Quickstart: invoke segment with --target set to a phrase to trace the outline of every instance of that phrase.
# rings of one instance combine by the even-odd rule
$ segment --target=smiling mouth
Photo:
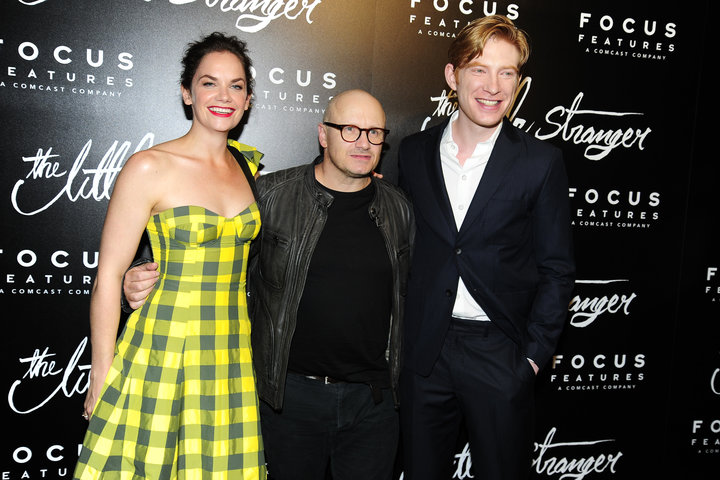
[[[220,107],[209,107],[209,110],[214,114],[227,116],[232,114],[232,113],[236,110],[232,108]]]
[[[492,100],[480,99],[476,99],[477,102],[483,105],[488,106],[495,106],[497,105],[502,101],[498,100]]]

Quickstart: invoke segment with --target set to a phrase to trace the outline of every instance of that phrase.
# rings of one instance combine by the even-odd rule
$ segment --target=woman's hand
[[[83,416],[87,421],[91,417],[95,407],[99,399],[101,391],[108,373],[110,365],[108,362],[107,366],[101,367],[91,367],[90,376],[90,383],[83,407]]]

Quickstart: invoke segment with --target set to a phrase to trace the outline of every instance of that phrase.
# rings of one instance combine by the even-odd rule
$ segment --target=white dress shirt
[[[452,116],[442,136],[440,146],[440,156],[445,186],[447,191],[457,228],[460,228],[477,189],[501,128],[501,123],[487,141],[477,143],[476,147],[470,157],[461,166],[457,156],[459,148],[453,139],[452,132],[452,127],[458,116],[458,110]],[[452,317],[484,321],[489,321],[488,316],[472,297],[461,279],[459,279],[456,298],[453,309]]]

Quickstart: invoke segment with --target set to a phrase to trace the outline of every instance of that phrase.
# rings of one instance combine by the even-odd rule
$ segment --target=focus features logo
[[[586,53],[598,55],[628,57],[641,60],[651,60],[662,61],[667,60],[669,54],[675,51],[675,45],[673,41],[677,34],[677,25],[672,22],[662,22],[652,19],[648,19],[607,15],[600,15],[582,11],[579,16],[579,24],[578,43]]]
[[[305,69],[275,66],[259,73],[254,67],[252,71],[253,78],[263,78],[263,84],[269,87],[260,89],[254,93],[253,108],[257,110],[279,111],[314,114],[323,114],[325,105],[333,95],[333,91],[337,86],[337,75],[332,72],[320,73]]]
[[[579,354],[572,355],[558,354],[553,357],[550,376],[550,382],[555,385],[558,391],[578,391],[601,390],[609,391],[624,390],[634,390],[644,379],[644,369],[646,365],[645,353],[600,353],[595,355]]]
[[[417,29],[417,35],[444,38],[454,38],[459,30],[472,20],[479,17],[497,14],[502,14],[513,20],[517,20],[519,16],[519,8],[518,4],[494,1],[462,0],[410,0],[409,24]]]
[[[705,289],[705,294],[709,297],[711,302],[720,303],[720,276],[718,273],[718,267],[713,267],[706,268]]]
[[[572,204],[572,226],[577,227],[618,229],[646,229],[652,227],[660,218],[659,208],[661,200],[661,194],[655,191],[647,192],[632,190],[584,188],[570,187],[569,194]]]
[[[716,455],[720,454],[720,419],[696,419],[692,421],[691,428],[692,436],[690,440],[690,446],[697,454],[707,454]]]
[[[68,445],[54,444],[52,445],[33,448],[26,446],[20,446],[12,449],[12,458],[14,465],[22,470],[16,472],[0,471],[0,478],[5,479],[18,478],[22,479],[39,478],[69,478],[79,455],[82,445]]]
[[[85,296],[91,293],[93,271],[97,266],[98,252],[84,252],[74,255],[64,250],[58,250],[50,253],[47,260],[31,249],[25,249],[14,252],[6,252],[0,248],[0,257],[14,256],[16,261],[16,269],[9,268],[4,272],[0,285],[0,294],[35,296],[58,295],[68,295]],[[78,269],[85,269],[85,273],[78,273]]]
[[[123,94],[122,89],[133,87],[133,78],[129,75],[134,66],[132,53],[122,51],[109,51],[103,48],[74,45],[42,45],[34,41],[26,40],[15,42],[0,38],[0,49],[10,49],[15,55],[7,65],[0,65],[4,74],[0,79],[0,87],[11,87],[19,90],[52,93],[72,93],[90,96],[118,97]]]

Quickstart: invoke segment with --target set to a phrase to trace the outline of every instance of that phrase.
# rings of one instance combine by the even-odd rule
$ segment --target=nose
[[[362,131],[361,131],[360,135],[356,141],[355,143],[357,147],[363,148],[365,149],[370,147],[371,143],[369,141],[369,136],[368,138],[369,132],[366,130]]]
[[[489,75],[486,80],[484,88],[487,92],[493,95],[498,93],[500,91],[499,82],[498,78],[493,75]]]
[[[227,102],[231,101],[231,94],[230,90],[233,86],[229,86],[222,88],[218,89],[218,93],[217,98],[218,100]]]

